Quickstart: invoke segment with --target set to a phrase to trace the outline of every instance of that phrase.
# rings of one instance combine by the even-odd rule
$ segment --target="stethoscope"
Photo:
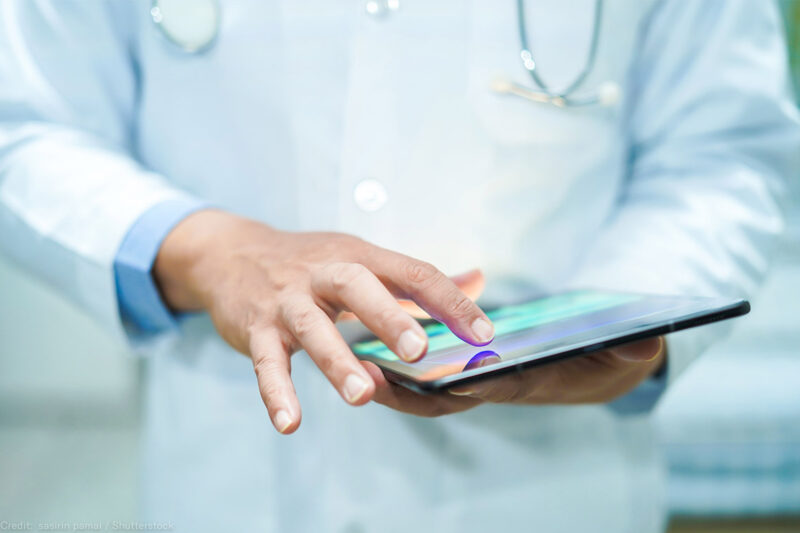
[[[594,91],[578,96],[576,93],[585,81],[595,65],[600,33],[603,8],[603,0],[595,0],[592,32],[586,61],[581,71],[565,88],[558,91],[554,90],[543,80],[532,52],[525,23],[524,0],[517,0],[517,18],[520,47],[520,57],[522,65],[529,75],[536,88],[531,88],[504,78],[497,78],[491,82],[491,89],[497,93],[513,95],[538,103],[549,104],[558,107],[581,107],[594,105],[611,106],[618,102],[620,90],[617,84],[609,81],[600,84]]]
[[[520,58],[523,67],[528,73],[535,87],[529,87],[505,78],[496,78],[489,86],[495,93],[517,96],[533,102],[552,105],[560,108],[589,106],[593,105],[610,106],[619,100],[619,86],[613,82],[601,83],[595,90],[579,95],[577,93],[595,66],[603,8],[603,0],[595,0],[592,34],[586,61],[581,71],[564,89],[555,90],[544,81],[531,49],[525,24],[525,13],[524,0],[516,0],[517,19],[520,47]],[[151,0],[150,14],[153,22],[168,41],[184,52],[194,54],[203,53],[212,47],[219,33],[221,22],[221,9],[219,0]]]

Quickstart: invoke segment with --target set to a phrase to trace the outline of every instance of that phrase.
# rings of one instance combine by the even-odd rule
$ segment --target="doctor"
[[[666,524],[663,473],[646,414],[662,391],[713,338],[713,328],[652,340],[440,397],[420,397],[387,383],[375,366],[358,363],[345,345],[349,327],[332,325],[342,310],[351,311],[407,361],[422,357],[427,339],[394,298],[409,298],[475,345],[492,339],[492,324],[466,294],[486,283],[482,303],[501,303],[576,285],[665,293],[748,295],[757,287],[781,229],[781,183],[798,165],[798,116],[789,99],[779,14],[765,1],[448,1],[379,0],[86,2],[7,0],[0,4],[0,248],[63,293],[148,357],[142,498],[143,518],[173,522],[177,531],[579,531],[660,532]]]

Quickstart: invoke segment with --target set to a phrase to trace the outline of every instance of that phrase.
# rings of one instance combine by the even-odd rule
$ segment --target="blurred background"
[[[67,522],[135,519],[139,404],[139,363],[84,317],[37,282],[0,258],[0,518]],[[791,184],[789,227],[768,281],[753,302],[753,313],[737,322],[733,335],[694,364],[660,404],[655,415],[670,473],[671,531],[800,531],[800,168]],[[800,0],[782,0],[796,88],[800,87]]]

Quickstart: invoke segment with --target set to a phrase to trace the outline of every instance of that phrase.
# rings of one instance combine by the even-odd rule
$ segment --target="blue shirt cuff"
[[[208,206],[198,200],[182,198],[165,201],[155,205],[141,215],[128,232],[123,241],[114,260],[114,271],[117,294],[121,316],[124,322],[131,324],[143,332],[152,333],[177,328],[176,317],[168,308],[163,301],[151,273],[154,261],[162,242],[169,232],[182,220],[192,213]]]
[[[646,413],[652,410],[666,389],[668,373],[668,356],[663,365],[656,374],[640,383],[637,387],[627,394],[607,404],[610,409],[619,415],[626,416]]]

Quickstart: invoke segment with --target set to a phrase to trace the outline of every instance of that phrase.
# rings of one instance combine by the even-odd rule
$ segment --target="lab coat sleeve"
[[[127,339],[120,317],[113,266],[117,250],[134,222],[152,207],[167,201],[195,202],[195,198],[169,185],[162,177],[142,167],[131,155],[134,149],[133,130],[138,82],[128,25],[135,17],[120,11],[133,4],[107,2],[8,0],[0,3],[0,251],[52,286],[122,338]]]
[[[630,74],[626,133],[630,141],[628,174],[615,211],[589,245],[570,284],[640,292],[751,297],[764,275],[783,228],[782,199],[786,178],[796,178],[800,162],[800,137],[797,111],[789,96],[785,49],[777,7],[765,0],[718,0],[696,1],[666,0],[657,4],[642,29],[637,58]],[[671,334],[666,338],[669,358],[667,384],[673,381],[693,359],[726,330],[726,323]]]
[[[207,206],[202,202],[193,200],[175,199],[163,202],[152,207],[137,220],[128,232],[118,250],[114,260],[114,272],[118,299],[123,322],[128,330],[141,337],[152,335],[167,331],[178,331],[178,316],[170,310],[162,298],[152,274],[152,270],[157,254],[164,239],[174,226],[190,214]]]

